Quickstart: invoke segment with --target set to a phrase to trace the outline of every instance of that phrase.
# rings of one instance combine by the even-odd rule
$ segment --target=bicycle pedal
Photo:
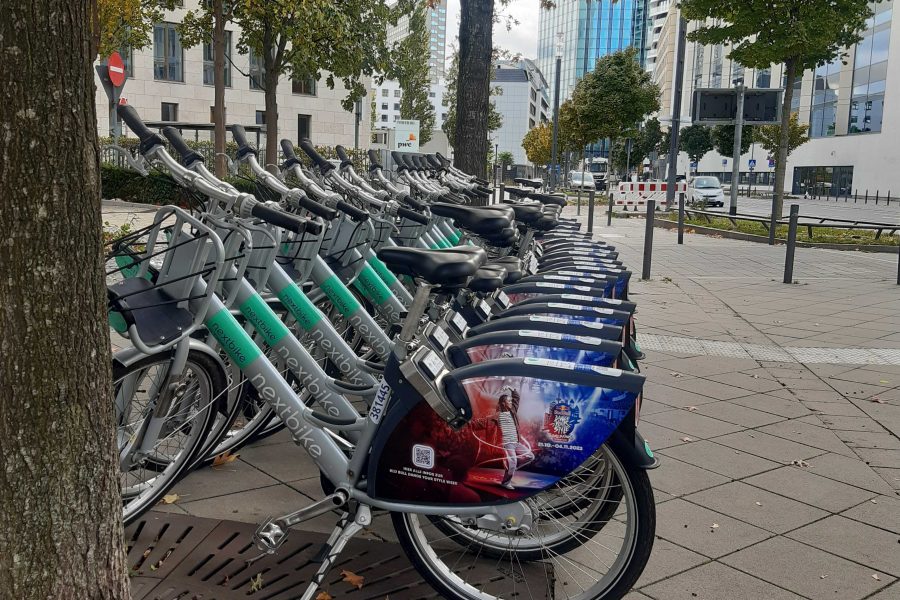
[[[266,554],[272,554],[283,544],[287,537],[287,531],[280,526],[272,519],[267,519],[254,532],[253,539],[256,546],[258,548]]]

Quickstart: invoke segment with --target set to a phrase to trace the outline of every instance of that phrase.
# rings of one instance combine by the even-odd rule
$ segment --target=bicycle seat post
[[[427,310],[433,285],[423,282],[418,285],[414,298],[402,327],[398,340],[403,344],[407,345],[412,342],[418,329],[418,325]]]

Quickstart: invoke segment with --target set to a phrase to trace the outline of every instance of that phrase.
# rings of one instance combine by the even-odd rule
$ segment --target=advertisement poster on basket
[[[418,120],[398,120],[395,124],[394,147],[391,149],[403,152],[419,152],[419,140],[420,124]]]

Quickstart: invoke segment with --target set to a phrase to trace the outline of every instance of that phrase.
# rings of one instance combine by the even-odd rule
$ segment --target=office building
[[[177,122],[183,124],[211,124],[214,100],[212,51],[209,43],[188,49],[182,46],[176,27],[188,11],[199,7],[200,0],[185,0],[182,6],[166,13],[165,21],[155,25],[150,45],[143,49],[124,53],[127,78],[121,97],[136,109],[145,121]],[[298,141],[303,137],[310,137],[316,144],[354,146],[355,114],[342,109],[340,102],[347,94],[339,81],[333,91],[326,86],[323,79],[296,81],[283,77],[278,86],[278,137]],[[260,125],[265,123],[264,91],[259,84],[261,78],[261,61],[252,54],[239,54],[236,47],[241,31],[235,24],[228,24],[226,31],[225,92],[226,120],[227,124]],[[108,100],[98,77],[96,97],[99,133],[107,136],[110,129]],[[369,106],[363,102],[360,126],[361,144],[369,139]],[[197,134],[198,139],[211,140],[211,132],[202,131]]]
[[[393,124],[401,118],[400,109],[400,104],[402,97],[402,90],[399,83],[395,80],[386,80],[373,90],[375,105],[375,126],[379,128],[393,128]],[[439,129],[447,117],[447,104],[444,98],[446,90],[446,81],[442,78],[429,86],[428,96],[434,110],[435,118],[435,128]]]
[[[795,150],[788,159],[785,188],[793,193],[842,194],[865,191],[897,194],[900,189],[900,176],[895,168],[899,155],[894,137],[900,130],[900,102],[888,103],[885,99],[900,98],[900,41],[891,42],[894,3],[889,1],[870,5],[876,13],[868,22],[861,41],[849,49],[846,57],[807,71],[795,79],[792,111],[797,113],[800,122],[809,126],[810,141]],[[721,45],[705,46],[689,41],[686,46],[682,125],[690,125],[691,103],[694,89],[708,87],[731,87],[733,80],[740,77],[748,87],[779,88],[785,85],[782,64],[763,69],[746,68],[728,59],[728,48]],[[743,183],[754,180],[761,185],[770,185],[774,169],[765,150],[755,145],[741,159],[741,179]],[[660,38],[655,80],[670,90],[675,60],[663,61],[661,57],[674,52],[676,34]],[[712,151],[699,163],[698,172],[715,174],[725,182],[731,179],[731,157],[723,157]],[[674,32],[678,11],[672,10],[667,17],[671,22],[667,26]],[[660,117],[665,122],[671,111],[664,97]],[[687,172],[687,158],[681,157],[678,172]],[[749,160],[755,160],[755,171],[750,177]]]
[[[557,0],[554,7],[540,10],[537,66],[551,86],[550,99],[552,104],[555,75],[555,61],[558,41],[562,46],[560,103],[570,96],[577,82],[585,73],[593,70],[597,59],[613,52],[632,46],[638,49],[640,63],[645,65],[646,53],[645,40],[647,32],[647,0],[619,0],[615,2],[605,2],[593,0]]]
[[[429,68],[432,83],[436,85],[445,75],[447,12],[447,0],[435,0],[427,5],[426,12],[426,25],[429,30]],[[398,20],[397,26],[389,26],[387,32],[387,42],[389,47],[403,40],[409,33],[409,18],[405,16]]]
[[[546,81],[540,71],[532,60],[525,59],[517,62],[501,61],[494,64],[494,72],[491,84],[492,88],[500,88],[502,93],[492,96],[491,100],[502,117],[502,126],[496,131],[490,133],[492,148],[496,146],[498,152],[510,152],[513,156],[513,163],[519,165],[529,165],[522,143],[523,138],[529,130],[552,117]]]

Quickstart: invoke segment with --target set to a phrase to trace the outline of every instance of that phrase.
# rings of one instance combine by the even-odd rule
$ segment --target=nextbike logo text
[[[299,412],[293,408],[269,385],[262,374],[256,374],[249,380],[264,400],[272,405],[281,420],[292,433],[296,442],[304,447],[314,459],[322,456],[322,449],[311,435],[313,428],[305,423],[301,418]]]

